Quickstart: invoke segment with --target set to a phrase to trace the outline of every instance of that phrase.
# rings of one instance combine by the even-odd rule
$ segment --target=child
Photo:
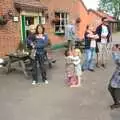
[[[78,80],[75,73],[75,68],[74,64],[72,60],[73,58],[72,51],[66,50],[65,53],[65,60],[66,64],[65,67],[66,71],[65,69],[66,74],[64,75],[66,75],[66,79],[68,86],[72,87],[76,87],[78,83]]]
[[[109,84],[108,89],[111,95],[114,102],[114,104],[110,106],[112,110],[113,109],[116,108],[120,108],[120,45],[118,44],[114,45],[112,49],[113,61],[114,59],[116,66],[117,64],[115,72],[113,74],[111,79],[110,80]]]
[[[78,81],[78,85],[77,83],[76,87],[81,85],[81,77],[82,73],[81,66],[81,58],[80,60],[81,56],[81,53],[79,49],[74,49],[74,53],[72,58],[74,66],[75,66],[75,71]]]

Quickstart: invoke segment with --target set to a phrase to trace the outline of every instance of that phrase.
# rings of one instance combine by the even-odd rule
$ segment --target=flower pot
[[[0,25],[6,25],[8,21],[7,19],[6,19],[2,16],[0,16]]]

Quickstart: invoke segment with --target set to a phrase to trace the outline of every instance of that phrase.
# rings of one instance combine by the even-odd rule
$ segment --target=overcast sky
[[[100,0],[83,0],[84,3],[89,10],[89,8],[96,9],[97,9],[98,5],[98,1]]]

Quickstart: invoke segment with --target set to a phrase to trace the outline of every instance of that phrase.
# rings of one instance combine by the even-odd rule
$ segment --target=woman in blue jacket
[[[37,25],[34,39],[35,39],[32,47],[36,50],[35,53],[35,58],[33,64],[33,80],[32,84],[35,85],[37,82],[38,84],[38,75],[37,64],[38,61],[39,65],[42,78],[42,80],[45,84],[49,84],[48,83],[46,75],[46,71],[45,67],[44,62],[45,49],[44,49],[48,43],[48,36],[44,34],[45,29],[44,28],[42,25]]]

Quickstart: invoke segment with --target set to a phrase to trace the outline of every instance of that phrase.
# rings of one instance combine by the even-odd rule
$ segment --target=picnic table
[[[12,67],[13,62],[14,63],[18,63],[20,67],[21,69],[22,67],[22,70],[25,76],[28,77],[28,74],[26,70],[26,66],[25,63],[26,65],[26,60],[30,60],[30,57],[28,53],[19,52],[19,53],[16,52],[14,53],[7,54],[8,58],[7,67],[6,65],[7,69],[7,73],[9,73],[13,70]]]

